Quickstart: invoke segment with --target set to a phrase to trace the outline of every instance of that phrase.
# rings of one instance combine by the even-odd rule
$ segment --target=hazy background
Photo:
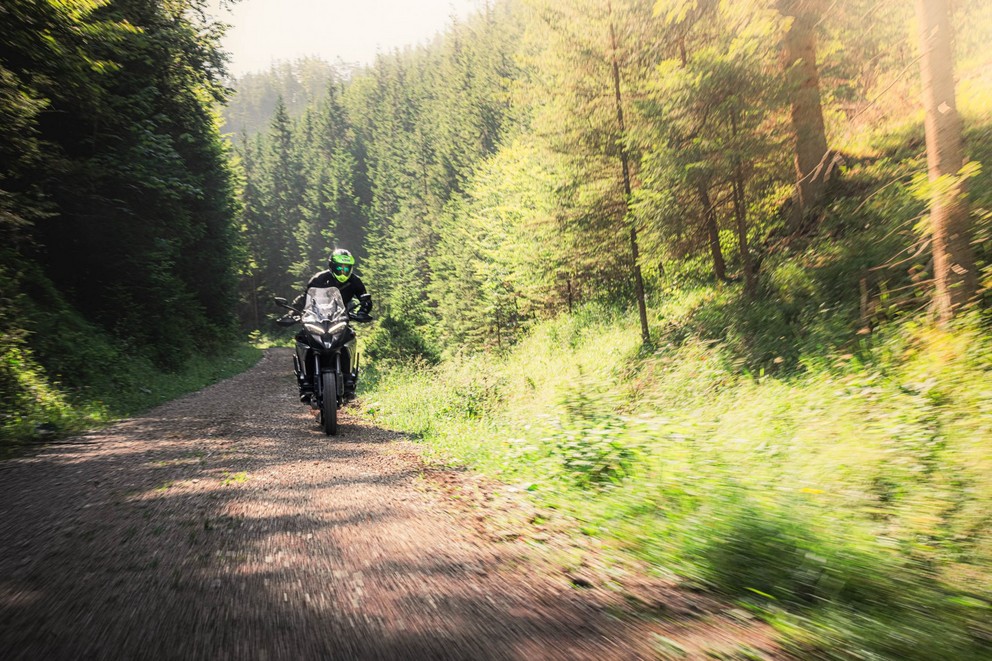
[[[273,62],[315,56],[333,62],[339,58],[344,61],[366,64],[373,61],[377,52],[385,52],[426,41],[449,25],[453,18],[463,18],[482,5],[482,0],[278,0],[243,0],[233,5],[215,0],[216,15],[232,26],[223,42],[225,49],[231,53],[230,72],[237,77],[246,73],[268,69]]]

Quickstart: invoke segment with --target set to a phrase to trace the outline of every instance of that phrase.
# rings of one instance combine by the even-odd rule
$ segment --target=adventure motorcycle
[[[334,287],[319,288],[313,287],[307,291],[303,310],[295,309],[283,298],[275,298],[275,302],[292,312],[276,321],[283,326],[302,324],[304,332],[297,334],[294,368],[301,391],[308,374],[312,375],[312,394],[309,405],[319,413],[320,423],[325,434],[337,435],[337,409],[352,399],[359,372],[356,336],[348,321],[367,322],[374,320],[369,315],[356,313],[345,306],[339,290]],[[346,373],[350,378],[346,389]]]

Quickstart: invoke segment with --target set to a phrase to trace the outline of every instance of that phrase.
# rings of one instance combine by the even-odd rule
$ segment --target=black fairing
[[[351,372],[354,347],[350,346],[355,339],[355,333],[348,325],[349,318],[339,290],[335,288],[312,288],[307,291],[306,302],[299,319],[303,326],[297,336],[296,359],[293,366],[298,368],[297,376],[301,384],[305,383],[312,387],[314,395],[310,401],[312,407],[320,409],[323,394],[321,378],[316,378],[316,365],[319,361],[319,372],[336,372],[338,407],[345,395],[342,385],[347,372]],[[299,372],[299,366],[305,366],[306,374]]]

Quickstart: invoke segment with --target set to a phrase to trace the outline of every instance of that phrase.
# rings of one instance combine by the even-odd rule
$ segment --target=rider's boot
[[[345,399],[351,400],[355,399],[356,395],[357,375],[353,373],[346,373],[344,380],[344,390],[343,395]]]
[[[301,380],[299,385],[300,395],[300,402],[306,404],[310,404],[314,395],[312,383],[305,380]]]

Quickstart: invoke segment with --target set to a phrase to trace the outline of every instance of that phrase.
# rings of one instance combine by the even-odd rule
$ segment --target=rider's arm
[[[372,308],[372,299],[363,282],[356,277],[356,285],[355,293],[360,305],[360,311],[365,314],[368,314]]]

